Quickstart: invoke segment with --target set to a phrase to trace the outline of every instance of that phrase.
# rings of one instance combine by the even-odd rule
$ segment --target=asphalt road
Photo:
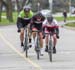
[[[41,56],[39,61],[38,59],[37,61],[35,50],[34,52],[34,47],[30,48],[29,51],[29,55],[28,53],[29,57],[27,58],[26,59],[25,54],[20,46],[19,32],[18,34],[17,31],[16,25],[11,25],[13,26],[8,26],[0,27],[0,70],[75,70],[75,30],[66,29],[62,28],[60,28],[60,39],[58,39],[57,46],[56,45],[57,51],[57,53],[55,54],[53,54],[53,62],[50,62],[49,59],[48,55],[45,51],[44,53],[44,56]]]

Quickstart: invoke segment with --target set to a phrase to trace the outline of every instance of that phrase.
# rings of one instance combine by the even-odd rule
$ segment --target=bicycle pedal
[[[45,54],[40,54],[40,56],[43,56]]]
[[[28,46],[30,49],[32,47],[32,43],[29,43]]]
[[[40,49],[39,48],[35,48],[36,51],[40,51]]]

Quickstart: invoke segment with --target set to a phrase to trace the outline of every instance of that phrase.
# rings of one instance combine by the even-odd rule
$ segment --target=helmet
[[[24,6],[23,8],[25,12],[29,12],[31,8],[30,6]]]
[[[38,12],[34,15],[37,17],[42,17],[43,16],[41,12]]]
[[[47,17],[48,22],[52,22],[53,20],[53,16],[48,16],[50,17]]]

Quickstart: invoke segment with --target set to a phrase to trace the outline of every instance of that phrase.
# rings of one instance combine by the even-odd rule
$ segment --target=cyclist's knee
[[[22,31],[21,33],[20,33],[22,37],[24,34]]]
[[[41,31],[39,34],[40,35],[40,39],[43,39],[43,35]]]
[[[24,35],[24,30],[22,28],[20,34],[23,35]]]
[[[36,32],[32,32],[33,37],[35,38],[36,36]]]
[[[55,40],[57,39],[56,34],[53,35],[53,36],[54,41]]]

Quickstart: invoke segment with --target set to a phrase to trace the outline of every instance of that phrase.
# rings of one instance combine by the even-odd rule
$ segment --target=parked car
[[[43,9],[42,11],[41,9],[41,13],[46,17],[51,14],[51,11],[47,9]]]
[[[75,7],[72,6],[71,9],[71,13],[74,14],[75,14]]]

